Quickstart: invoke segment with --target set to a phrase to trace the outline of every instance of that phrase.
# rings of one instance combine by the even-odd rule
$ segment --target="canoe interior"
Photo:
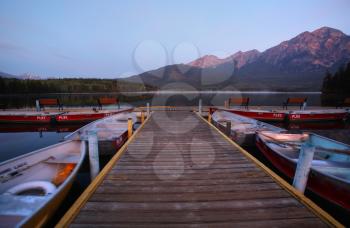
[[[40,209],[47,205],[58,195],[63,191],[67,191],[66,186],[70,185],[82,162],[85,151],[85,143],[80,141],[67,141],[43,149],[32,152],[0,164],[0,215],[1,221],[7,222],[12,221],[18,221],[14,218],[22,217],[22,221],[27,220],[36,215]],[[32,181],[45,181],[53,184],[57,187],[52,194],[44,196],[35,191],[24,194],[14,195],[5,194],[9,189],[17,185]],[[56,209],[51,207],[51,210]]]
[[[315,151],[314,158],[312,164],[312,169],[316,169],[318,171],[327,175],[332,176],[350,184],[350,153],[346,153],[350,151],[350,146],[318,135],[312,134],[312,142],[315,147]],[[302,143],[304,143],[308,136],[308,134],[287,134],[271,132],[260,132],[259,137],[264,140],[267,146],[280,155],[287,158],[295,163],[297,163],[299,156],[300,150]]]
[[[119,113],[93,122],[81,128],[70,134],[65,137],[66,140],[79,140],[79,139],[83,140],[87,139],[89,131],[96,131],[98,136],[98,140],[102,141],[105,140],[113,140],[120,137],[122,135],[127,131],[128,122],[128,118],[132,118],[133,123],[135,123],[137,119],[136,118],[136,114],[131,112],[122,112],[124,113]]]
[[[224,126],[226,126],[226,121],[230,121],[231,123],[231,130],[237,132],[241,132],[247,134],[255,134],[256,131],[266,130],[279,132],[284,131],[284,129],[256,120],[225,111],[218,110],[213,113],[212,117],[213,121],[214,121]]]

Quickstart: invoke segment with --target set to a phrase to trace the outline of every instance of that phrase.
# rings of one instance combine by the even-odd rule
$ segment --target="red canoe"
[[[5,123],[27,123],[44,124],[48,124],[52,121],[54,120],[55,116],[56,116],[63,112],[47,112],[19,111],[2,111],[4,112],[0,112],[0,122]]]
[[[249,109],[242,109],[236,108],[232,109],[218,108],[210,108],[211,115],[215,110],[221,110],[229,112],[247,117],[252,118],[263,121],[286,121],[293,122],[324,121],[338,121],[345,120],[348,115],[348,111],[344,109],[331,109],[309,110],[292,111],[284,110],[271,110]]]
[[[89,122],[113,115],[118,113],[130,111],[133,109],[131,108],[122,108],[124,109],[115,110],[111,111],[111,110],[94,111],[76,112],[67,112],[67,113],[56,116],[55,119],[57,123],[63,123],[82,122]]]
[[[313,141],[315,144],[316,149],[309,176],[307,188],[311,191],[334,204],[335,204],[350,211],[350,153],[349,155],[350,146],[321,136],[313,134]],[[308,136],[308,134],[285,134],[270,132],[259,132],[256,136],[256,144],[259,149],[264,155],[276,168],[290,179],[294,177],[296,167],[298,160],[300,146]]]
[[[222,110],[220,107],[220,111],[221,110],[229,112],[243,116],[259,120],[264,121],[284,121],[286,116],[286,112],[284,111],[265,110],[253,109],[227,109],[223,108]],[[216,110],[218,110],[218,108],[210,108],[210,112],[212,113]]]
[[[55,121],[58,123],[63,123],[82,122],[90,122],[99,119],[109,116],[119,113],[123,112],[130,111],[133,109],[131,108],[122,108],[124,109],[114,110],[109,110],[89,111],[73,112],[69,112],[59,115],[55,117]]]
[[[287,115],[287,120],[291,122],[306,121],[304,122],[311,121],[336,121],[345,120],[347,116],[347,110],[341,109],[327,109],[323,110],[310,110],[290,111]]]

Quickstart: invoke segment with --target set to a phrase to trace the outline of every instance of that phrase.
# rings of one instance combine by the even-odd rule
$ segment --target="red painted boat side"
[[[115,147],[116,151],[120,149],[124,144],[127,141],[128,137],[128,133],[126,130],[123,134],[114,141],[113,142],[113,143]]]
[[[44,115],[46,116],[40,115],[0,115],[0,122],[9,123],[26,123],[47,124],[51,122],[52,116],[50,115]]]
[[[338,181],[312,169],[309,176],[307,187],[307,189],[311,191],[332,203],[337,205],[349,211],[350,211],[350,186],[345,183]],[[281,172],[285,175],[291,180],[293,179],[295,173],[296,167],[296,163],[293,162],[275,152],[267,146],[265,144],[257,135],[256,140],[256,144],[259,149],[270,162]]]
[[[314,110],[309,112],[295,112],[289,113],[286,111],[271,111],[271,112],[264,110],[258,111],[260,110],[254,110],[232,109],[210,108],[209,111],[211,114],[217,110],[222,110],[247,117],[263,121],[284,121],[286,120],[290,122],[299,122],[306,121],[304,122],[313,121],[336,121],[345,120],[348,115],[347,111],[341,112],[326,112],[323,110],[318,113]]]
[[[97,113],[91,113],[68,113],[59,115],[55,117],[56,122],[59,123],[78,122],[90,122],[99,119],[109,116],[119,113],[123,112],[132,111],[132,107],[131,109],[127,109],[116,111],[107,112],[101,113],[95,112]]]
[[[328,121],[345,120],[347,115],[347,113],[346,112],[338,113],[333,113],[329,112],[329,113],[292,113],[287,115],[287,117],[288,121],[292,122],[303,121]]]
[[[220,110],[221,110],[229,112],[243,116],[259,120],[264,121],[284,121],[285,119],[286,113],[284,112],[274,112],[262,111],[254,110],[232,109],[219,109]],[[218,108],[212,108],[211,107],[210,112],[215,112]]]

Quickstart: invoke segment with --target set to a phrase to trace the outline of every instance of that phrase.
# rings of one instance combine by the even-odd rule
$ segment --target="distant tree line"
[[[51,79],[39,80],[25,79],[25,80],[10,78],[4,78],[0,77],[0,94],[11,94],[18,93],[22,94],[27,93],[100,93],[136,91],[144,91],[153,90],[157,89],[151,86],[140,83],[136,83],[128,82],[122,80],[110,79],[80,79],[76,78],[70,79]]]
[[[350,97],[350,62],[345,66],[340,67],[333,75],[329,72],[327,72],[325,77],[323,81],[322,92],[322,103],[325,105],[335,105],[343,100],[347,97]]]

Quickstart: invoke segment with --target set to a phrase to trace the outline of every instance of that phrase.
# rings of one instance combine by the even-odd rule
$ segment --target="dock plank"
[[[189,111],[179,111],[175,112],[155,112],[136,137],[128,146],[126,151],[81,209],[72,222],[71,227],[109,227],[113,226],[124,227],[203,227],[253,227],[296,227],[327,227],[328,225],[278,184],[267,174],[243,155],[219,134],[197,116]]]

